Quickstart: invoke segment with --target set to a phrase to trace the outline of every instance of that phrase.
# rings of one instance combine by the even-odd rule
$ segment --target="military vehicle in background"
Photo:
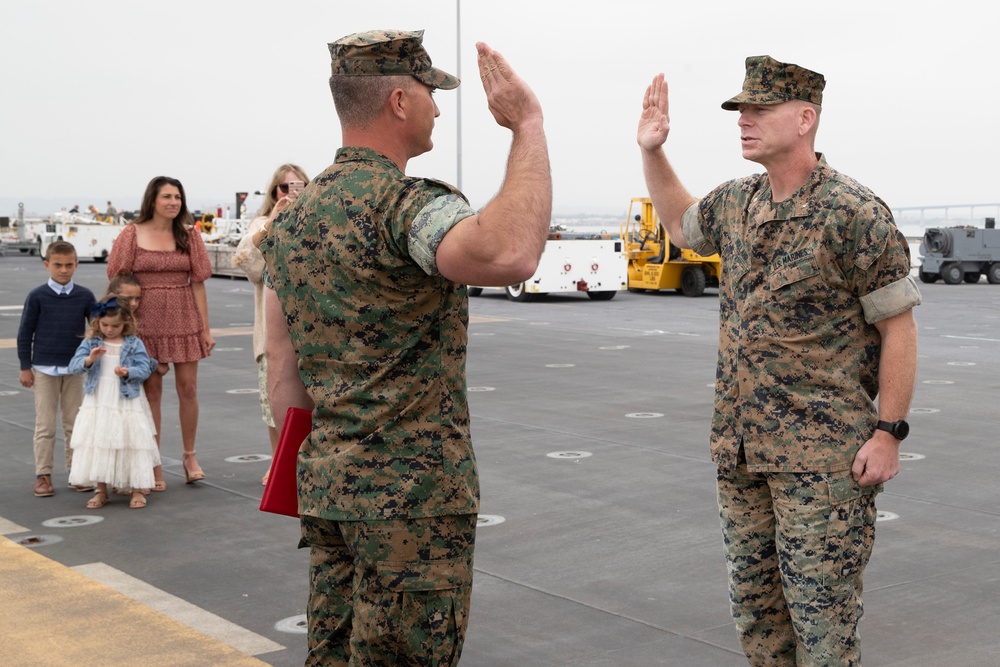
[[[965,227],[933,228],[926,229],[919,249],[921,262],[918,272],[919,279],[925,283],[934,283],[940,276],[946,284],[977,283],[984,273],[990,284],[1000,284],[1000,230],[995,229],[995,218],[986,218],[984,228]]]

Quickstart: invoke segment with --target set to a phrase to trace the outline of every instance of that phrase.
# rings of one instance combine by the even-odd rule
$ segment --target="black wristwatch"
[[[905,439],[909,433],[909,425],[905,420],[901,420],[893,422],[883,421],[879,420],[875,428],[889,432],[892,436],[901,441]]]

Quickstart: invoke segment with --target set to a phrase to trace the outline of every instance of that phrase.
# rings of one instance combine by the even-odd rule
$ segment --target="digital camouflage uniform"
[[[720,253],[724,260],[720,292],[720,343],[710,449],[719,470],[719,502],[727,553],[733,611],[745,650],[753,665],[860,665],[856,627],[861,614],[862,575],[874,541],[875,497],[882,486],[861,488],[849,471],[858,450],[876,429],[880,335],[873,323],[911,309],[921,298],[910,275],[909,250],[887,207],[865,187],[830,168],[822,157],[806,184],[790,199],[773,205],[767,174],[732,181],[720,186],[684,215],[684,237],[699,254]]]
[[[719,252],[724,261],[720,286],[720,338],[710,452],[718,468],[718,499],[727,555],[732,609],[745,653],[753,666],[861,665],[857,626],[862,610],[862,576],[874,542],[875,498],[882,485],[861,488],[850,473],[856,453],[875,431],[881,337],[874,323],[909,310],[921,301],[910,271],[909,250],[886,205],[864,186],[830,168],[821,154],[818,162],[806,184],[787,200],[774,204],[767,174],[726,182],[684,213],[682,235],[695,251],[705,255]],[[722,106],[777,103],[791,98],[818,102],[823,76],[764,57],[748,58],[745,91]]]
[[[271,279],[285,313],[304,385],[314,402],[313,429],[298,457],[299,506],[302,517],[302,546],[311,546],[308,665],[457,665],[468,620],[479,486],[471,440],[465,378],[468,312],[467,289],[439,275],[434,259],[439,242],[455,223],[475,213],[453,187],[433,180],[406,177],[389,158],[363,146],[338,149],[335,163],[308,185],[294,205],[277,219],[262,246]],[[356,68],[375,74],[406,58],[431,66],[417,34],[385,31],[352,36],[331,44],[334,74],[349,75]],[[435,69],[424,77],[438,87],[448,86]],[[345,44],[360,61],[343,59]]]
[[[276,222],[264,246],[272,282],[281,301],[299,361],[300,375],[315,405],[313,430],[298,459],[299,502],[303,525],[303,545],[312,546],[313,595],[310,604],[311,647],[344,643],[351,630],[351,606],[356,624],[369,614],[378,625],[369,632],[387,644],[393,636],[417,643],[412,633],[433,632],[401,614],[413,613],[409,597],[427,591],[446,596],[453,633],[462,634],[466,625],[479,488],[470,435],[465,376],[468,313],[466,288],[438,275],[434,261],[437,245],[453,224],[473,213],[461,195],[443,183],[405,177],[387,157],[365,148],[340,148],[335,163],[304,190],[295,206]],[[398,632],[409,623],[418,625],[410,633]],[[379,535],[389,531],[395,540],[385,540]],[[352,587],[359,597],[351,602]]]

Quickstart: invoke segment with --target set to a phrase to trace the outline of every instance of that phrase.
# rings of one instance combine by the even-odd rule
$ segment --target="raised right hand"
[[[489,108],[497,123],[502,126],[515,131],[524,124],[535,121],[540,123],[542,119],[542,111],[540,103],[527,83],[515,73],[501,54],[482,42],[477,42],[477,47],[480,76],[486,93]]]
[[[669,133],[668,96],[668,88],[662,73],[656,75],[646,91],[643,103],[643,108],[638,125],[637,140],[640,147],[645,150],[655,150],[664,144]]]

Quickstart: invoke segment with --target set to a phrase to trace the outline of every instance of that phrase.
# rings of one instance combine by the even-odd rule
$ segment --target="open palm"
[[[667,86],[662,73],[655,76],[652,82],[646,91],[643,102],[643,110],[638,124],[637,141],[642,149],[651,150],[663,145],[669,133],[669,123]]]

